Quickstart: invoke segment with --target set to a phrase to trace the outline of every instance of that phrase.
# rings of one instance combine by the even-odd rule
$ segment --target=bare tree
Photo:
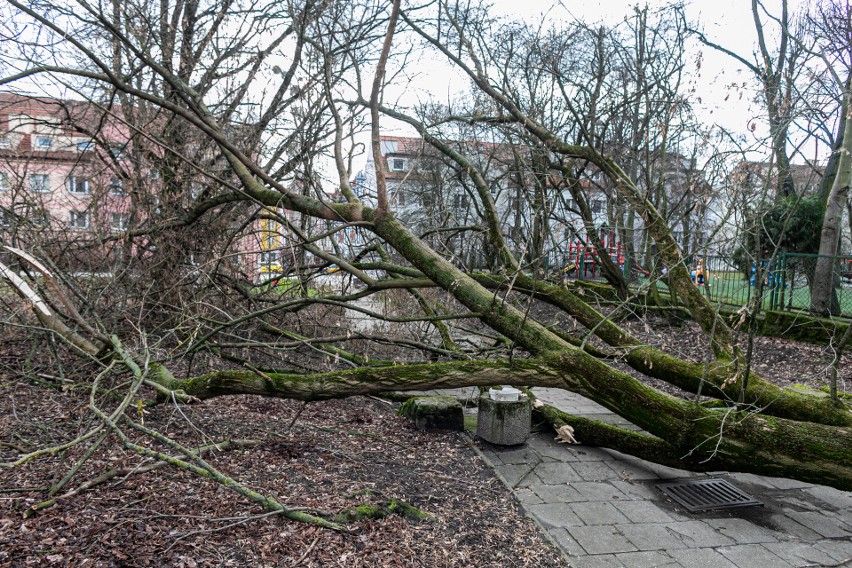
[[[10,0],[18,18],[27,18],[64,48],[79,53],[86,65],[48,61],[54,51],[35,48],[40,57],[21,62],[24,69],[0,81],[4,85],[48,74],[72,82],[80,78],[127,98],[122,107],[151,109],[182,129],[170,134],[203,145],[211,163],[223,165],[209,196],[190,202],[174,226],[209,216],[225,199],[237,203],[234,222],[248,228],[256,214],[275,221],[290,247],[305,254],[282,272],[301,271],[300,285],[317,278],[333,263],[345,277],[298,293],[252,278],[233,282],[228,294],[216,286],[205,287],[204,302],[182,308],[189,327],[120,332],[101,324],[95,314],[110,307],[92,301],[84,315],[63,300],[63,289],[21,280],[12,269],[3,273],[33,310],[24,320],[62,338],[93,366],[91,410],[97,420],[84,443],[113,432],[126,448],[214,479],[273,510],[281,504],[235,483],[188,448],[175,446],[128,415],[129,404],[143,388],[163,401],[182,403],[239,393],[309,401],[363,394],[470,385],[508,384],[565,388],[594,399],[649,432],[642,435],[603,425],[591,425],[590,438],[603,435],[614,448],[656,461],[699,470],[729,469],[786,476],[850,488],[852,416],[847,408],[781,389],[746,370],[732,330],[690,279],[680,247],[667,222],[646,191],[591,137],[576,128],[560,130],[542,110],[541,95],[519,90],[503,70],[515,55],[491,48],[509,39],[531,37],[527,32],[493,38],[485,10],[442,2],[405,8],[352,3],[271,3],[260,12],[295,34],[284,55],[296,71],[283,77],[271,67],[235,67],[221,83],[201,93],[172,57],[163,60],[160,41],[137,39],[115,24],[115,18],[82,1],[76,11],[62,11],[62,26],[51,11]],[[514,256],[477,152],[453,137],[447,123],[478,124],[499,141],[508,127],[521,147],[516,153],[528,168],[531,201],[540,205],[569,165],[583,165],[606,182],[640,218],[668,271],[669,283],[704,332],[714,359],[705,363],[682,360],[638,340],[571,289],[537,278],[534,264]],[[407,122],[464,179],[478,214],[478,223],[495,255],[493,271],[463,272],[449,251],[434,248],[393,214],[387,184],[378,208],[371,208],[350,183],[350,158],[343,144],[366,112]],[[396,65],[405,65],[408,53],[394,48],[403,38],[442,56],[471,81],[481,105],[476,116],[445,116],[433,123],[383,98]],[[252,82],[275,81],[275,93],[242,125],[227,105]],[[99,53],[79,36],[92,28],[132,57],[131,72],[115,73],[111,52]],[[607,362],[616,357],[638,373],[662,379],[696,395],[689,400],[671,398]],[[342,318],[345,309],[391,325],[412,325],[417,331],[404,337],[366,331]],[[586,328],[575,336],[536,316],[530,307],[545,302]],[[212,13],[235,17],[229,26],[211,20],[212,37],[249,25],[236,7],[215,4]],[[327,193],[315,160],[320,149],[327,149],[336,177]],[[98,384],[112,379],[121,392],[118,403],[99,396]],[[378,304],[397,293],[408,299],[396,313]],[[182,457],[174,459],[133,438],[167,445]],[[174,173],[195,163],[175,148]],[[302,113],[280,108],[283,100],[306,105]],[[392,345],[381,358],[369,349],[380,342]],[[702,403],[698,395],[719,399],[723,410]],[[21,262],[37,267],[38,260],[16,253]],[[380,148],[379,132],[373,128],[371,146]],[[601,347],[588,345],[592,334],[601,340]],[[139,85],[135,71],[151,77]],[[349,247],[337,236],[354,235]]]

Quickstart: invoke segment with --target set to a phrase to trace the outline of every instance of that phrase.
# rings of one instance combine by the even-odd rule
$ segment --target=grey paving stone
[[[527,485],[523,480],[528,477],[533,468],[526,464],[511,464],[507,465],[495,466],[495,471],[504,478],[506,483],[509,487],[522,486]]]
[[[781,505],[782,510],[786,513],[804,511],[821,511],[822,507],[813,502],[810,502],[798,496],[794,493],[790,493],[788,492],[776,497],[776,499]]]
[[[571,510],[582,520],[585,525],[607,525],[620,524],[629,522],[628,518],[611,504],[606,502],[578,502],[570,505]]]
[[[826,512],[808,511],[804,512],[788,512],[787,515],[801,524],[827,538],[845,538],[852,537],[852,528],[845,524],[840,519],[830,515]]]
[[[780,568],[791,567],[792,565],[759,544],[748,544],[728,547],[722,547],[715,549],[721,554],[742,568]]]
[[[546,433],[538,434],[533,434],[527,442],[528,446],[534,449],[543,458],[549,458],[555,460],[569,462],[578,461],[574,454],[574,452],[570,451],[570,446],[565,444],[560,444],[554,441],[552,430]]]
[[[641,552],[615,554],[616,559],[620,562],[619,566],[633,568],[681,568],[682,565],[669,556],[657,551],[643,551]]]
[[[535,468],[535,473],[542,483],[548,485],[557,485],[577,481],[581,481],[579,474],[568,464],[560,462],[544,463],[538,464]]]
[[[527,511],[546,528],[569,527],[580,526],[584,524],[571,510],[568,505],[560,503],[544,503],[540,504],[526,506]]]
[[[529,485],[529,489],[533,491],[543,502],[552,503],[572,503],[582,501],[586,501],[587,497],[583,495],[572,485],[567,484],[555,485],[546,485],[537,483]]]
[[[739,544],[751,544],[777,542],[777,536],[781,536],[744,519],[732,518],[727,519],[708,519],[705,522],[733,540]]]
[[[742,483],[766,489],[778,489],[787,490],[800,489],[814,487],[814,485],[809,483],[796,480],[775,477],[761,476],[746,473],[733,472],[722,475],[729,478],[735,483]]]
[[[565,528],[556,527],[548,529],[548,532],[559,547],[571,557],[583,556],[587,555],[585,551],[568,532]]]
[[[643,463],[617,460],[615,461],[607,462],[607,464],[617,475],[619,479],[627,481],[634,480],[656,480],[660,479],[658,474],[645,467]]]
[[[814,544],[814,547],[828,554],[837,561],[845,560],[848,558],[852,557],[852,541],[845,539],[843,540],[825,540],[819,541]]]
[[[670,551],[670,555],[681,563],[684,567],[691,568],[738,568],[738,567],[729,560],[714,550],[709,548],[696,549],[676,550]],[[750,568],[747,565],[739,568]]]
[[[586,481],[596,481],[619,480],[623,478],[615,472],[615,470],[607,465],[611,462],[581,462],[572,464],[572,468],[576,471],[581,478]]]
[[[742,484],[763,489],[778,489],[773,480],[774,479],[747,473],[741,473],[737,472],[728,474],[721,477],[727,477],[734,485]],[[747,488],[742,489],[747,490]]]
[[[618,560],[616,556],[607,554],[607,555],[586,556],[577,558],[571,558],[571,568],[625,568],[625,564]]]
[[[682,536],[683,541],[689,548],[698,548],[722,546],[735,544],[733,540],[717,532],[709,525],[702,521],[683,521],[681,522],[667,523],[665,526]]]
[[[519,502],[525,505],[534,504],[540,504],[544,502],[531,488],[517,488],[514,492],[515,496]]]
[[[503,464],[526,464],[533,465],[541,462],[541,457],[534,448],[524,446],[519,448],[501,450],[497,448],[493,451]]]
[[[576,445],[570,445],[568,448],[574,455],[577,460],[582,462],[595,461],[613,461],[615,458],[609,453],[603,449],[590,446]]]
[[[811,487],[814,485],[809,483],[791,479],[773,477],[769,478],[774,485],[779,489],[786,490],[790,490]]]
[[[637,549],[646,551],[653,550],[671,550],[687,547],[680,539],[667,529],[665,524],[644,523],[638,524],[617,525],[616,527]]]
[[[583,413],[584,417],[614,425],[622,426],[631,425],[630,422],[619,416],[614,414],[606,409],[602,407],[599,409],[592,408],[593,413]]]
[[[674,468],[638,459],[631,456],[625,456],[622,460],[626,463],[641,468],[649,473],[653,474],[659,478],[664,480],[675,479],[684,479],[698,476],[698,474],[684,470]],[[623,461],[619,458],[619,462]]]
[[[613,480],[608,483],[617,489],[629,499],[638,500],[651,500],[662,501],[662,494],[654,487],[644,483],[618,480]]]
[[[487,448],[479,448],[487,463],[489,463],[493,467],[500,465],[504,465],[499,455],[492,450]]]
[[[707,519],[682,511],[653,486],[660,480],[693,478],[700,475],[655,464],[609,450],[592,446],[556,444],[551,431],[532,435],[524,447],[502,449],[483,447],[483,455],[508,482],[530,516],[536,519],[569,557],[572,568],[739,568],[786,567],[817,563],[829,564],[852,557],[852,493],[792,480],[726,472],[716,472],[758,496],[765,491],[782,508],[779,514],[768,502],[766,520],[776,531],[738,517]],[[599,417],[613,424],[626,422],[590,400],[559,389],[535,389],[548,394],[539,398],[573,414]]]
[[[672,517],[654,503],[646,501],[621,501],[612,503],[620,511],[632,522],[637,523],[665,523],[674,521]]]
[[[812,545],[800,542],[777,542],[775,543],[767,543],[763,545],[774,554],[796,565],[809,564],[827,564],[834,563],[836,559]]]
[[[628,500],[626,496],[610,482],[575,482],[570,484],[574,488],[589,501],[603,501]]]
[[[782,532],[790,538],[798,539],[807,542],[814,542],[821,539],[822,536],[786,515],[787,514],[777,514],[770,516],[769,521],[780,532]]]
[[[852,508],[852,492],[841,491],[831,487],[823,486],[813,486],[803,490],[814,496],[832,507],[843,509]]]
[[[606,554],[637,551],[636,547],[625,538],[622,534],[618,533],[614,527],[603,525],[601,526],[585,526],[571,527],[567,530],[579,544],[590,554]]]

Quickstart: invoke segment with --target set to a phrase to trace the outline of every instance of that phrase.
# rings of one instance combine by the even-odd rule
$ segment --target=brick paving
[[[690,513],[654,487],[664,480],[708,477],[651,463],[613,451],[588,446],[557,444],[551,432],[534,433],[524,446],[502,448],[479,441],[481,452],[501,480],[513,491],[519,503],[559,547],[570,566],[577,568],[665,568],[776,568],[835,565],[852,557],[852,493],[792,480],[722,472],[710,474],[727,480],[764,503],[764,507],[757,507]],[[592,417],[621,425],[625,421],[592,401],[560,389],[534,389],[539,399],[568,413]]]

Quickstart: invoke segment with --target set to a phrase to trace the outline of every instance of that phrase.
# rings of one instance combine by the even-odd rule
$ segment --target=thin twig
[[[321,536],[317,536],[311,544],[302,555],[294,564],[293,566],[297,566],[303,561],[304,561],[311,552],[319,540]]]

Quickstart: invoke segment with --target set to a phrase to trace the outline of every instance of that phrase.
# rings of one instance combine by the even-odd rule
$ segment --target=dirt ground
[[[336,532],[268,515],[231,491],[173,468],[121,476],[97,488],[69,498],[26,518],[27,509],[44,500],[44,493],[30,489],[48,486],[58,471],[65,471],[73,456],[69,454],[61,469],[59,457],[44,457],[25,467],[3,471],[0,487],[0,566],[426,566],[561,566],[560,557],[516,507],[512,496],[483,464],[464,433],[419,433],[385,401],[363,398],[308,404],[289,429],[302,403],[247,397],[230,397],[180,409],[162,405],[145,417],[145,425],[159,428],[188,444],[198,445],[226,439],[254,439],[260,444],[251,449],[218,452],[207,458],[222,471],[291,507],[326,516],[363,503],[379,504],[390,498],[399,498],[433,516],[435,520],[414,520],[395,515],[352,523],[349,532]],[[54,443],[81,428],[82,405],[69,408],[67,396],[5,379],[0,384],[0,457],[5,462],[37,444]],[[144,463],[113,445],[90,461],[78,479],[91,479],[111,467]]]

